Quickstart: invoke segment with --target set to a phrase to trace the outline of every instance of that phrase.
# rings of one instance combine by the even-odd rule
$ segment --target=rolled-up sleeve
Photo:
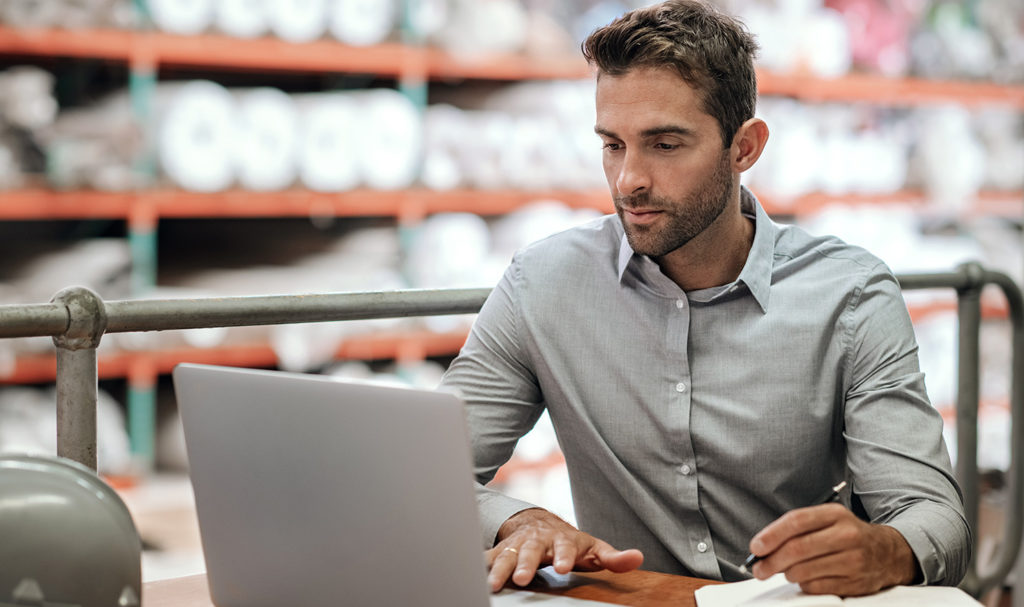
[[[897,282],[887,268],[870,273],[859,294],[853,299],[845,319],[849,346],[848,369],[849,384],[844,413],[847,459],[855,495],[872,522],[890,525],[904,536],[920,564],[926,584],[956,585],[964,577],[971,554],[971,533],[964,514],[962,494],[954,478],[946,445],[942,438],[942,418],[928,400],[918,358],[913,328]]]

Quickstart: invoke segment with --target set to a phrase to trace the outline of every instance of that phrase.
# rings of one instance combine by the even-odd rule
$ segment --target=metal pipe
[[[957,452],[956,473],[963,495],[971,497],[964,500],[965,517],[972,532],[974,548],[968,571],[960,586],[975,596],[980,594],[977,560],[980,542],[979,519],[980,476],[977,465],[979,396],[980,392],[980,352],[981,296],[983,278],[970,268],[963,268],[964,274],[977,277],[977,282],[965,285],[957,289],[958,341],[959,345],[956,408]]]
[[[80,463],[95,471],[97,467],[97,422],[96,415],[98,391],[96,350],[92,348],[77,350],[58,347],[56,355],[57,361],[57,455]]]
[[[1024,530],[1024,469],[1022,465],[1022,450],[1024,446],[1024,296],[1016,283],[1008,276],[1002,273],[986,271],[984,281],[999,287],[1006,299],[1012,334],[1010,413],[1011,417],[1009,483],[1009,497],[1006,504],[1002,541],[989,571],[980,576],[978,586],[980,594],[1002,583],[1018,559]],[[1014,599],[1017,607],[1024,605],[1024,593],[1017,592]],[[1018,570],[1024,576],[1024,561],[1018,565]],[[1018,575],[1018,583],[1023,579]]]
[[[488,288],[473,289],[418,290],[217,298],[110,301],[105,304],[110,318],[106,332],[121,332],[279,324],[457,314],[477,312],[490,292]]]
[[[14,304],[0,305],[0,338],[7,338],[41,336],[55,336],[64,334],[68,327],[69,319],[66,307],[60,304],[53,303],[20,305]]]
[[[61,291],[52,299],[54,303],[64,308],[68,322],[64,333],[53,338],[57,353],[57,435],[58,455],[78,462],[92,469],[97,470],[96,447],[96,409],[98,394],[98,374],[96,350],[107,325],[107,317],[103,302],[93,291],[80,287],[73,287]]]

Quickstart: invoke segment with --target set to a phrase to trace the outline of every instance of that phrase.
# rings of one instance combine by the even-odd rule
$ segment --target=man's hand
[[[753,566],[753,574],[761,580],[783,571],[790,582],[798,583],[803,591],[810,594],[836,594],[842,596],[855,596],[873,593],[889,586],[912,583],[918,571],[916,560],[907,542],[899,532],[889,526],[866,523],[838,503],[792,510],[761,530],[750,542],[751,553],[764,557]]]
[[[644,555],[637,549],[618,551],[605,542],[578,530],[548,511],[539,508],[525,510],[510,517],[499,529],[496,546],[484,554],[490,571],[488,582],[493,593],[499,591],[510,578],[518,586],[524,586],[531,581],[539,567],[552,564],[556,572],[565,574],[572,570],[593,571],[604,569],[619,573],[634,570],[642,564]]]

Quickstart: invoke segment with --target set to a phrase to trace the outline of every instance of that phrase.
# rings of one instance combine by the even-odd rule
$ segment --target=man
[[[900,583],[957,584],[970,556],[970,535],[941,434],[941,420],[927,399],[912,328],[898,285],[886,265],[862,249],[773,223],[750,192],[739,185],[739,175],[755,163],[769,138],[766,123],[754,117],[756,83],[752,64],[757,45],[740,24],[697,0],[673,0],[628,14],[591,34],[583,52],[597,72],[596,125],[616,214],[535,243],[520,251],[481,311],[469,339],[443,381],[464,396],[473,445],[491,586],[529,583],[537,568],[630,570],[638,567],[730,581],[745,577],[739,566],[750,551],[761,558],[752,571],[760,579],[782,571],[807,592],[859,595]],[[580,531],[544,510],[483,488],[546,407],[565,454]],[[849,482],[840,504],[809,506],[840,479]]]

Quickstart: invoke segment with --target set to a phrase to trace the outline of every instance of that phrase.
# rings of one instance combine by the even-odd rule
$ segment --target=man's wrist
[[[545,516],[551,514],[542,508],[534,507],[518,511],[510,516],[499,528],[495,538],[495,545],[513,533],[520,527]]]
[[[914,585],[923,583],[924,575],[916,556],[904,536],[896,529],[886,524],[880,527],[886,532],[891,544],[890,550],[892,569],[894,576],[893,585]]]

